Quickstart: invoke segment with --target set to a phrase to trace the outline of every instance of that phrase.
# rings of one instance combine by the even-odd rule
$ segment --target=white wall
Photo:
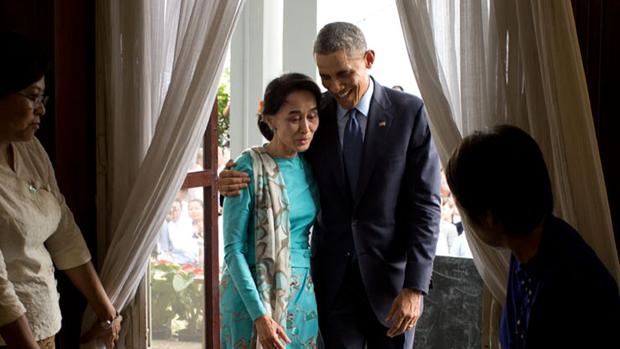
[[[370,72],[382,85],[390,87],[394,85],[402,85],[406,92],[420,96],[418,87],[411,66],[403,36],[395,0],[318,0],[317,27],[319,29],[326,24],[335,21],[343,21],[353,23],[363,31],[369,48],[374,50],[376,54],[376,59],[373,67]]]
[[[313,56],[313,44],[317,29],[317,0],[286,0],[284,4],[284,15],[283,68],[284,72],[297,72],[305,74],[315,79],[318,77],[317,71]]]
[[[316,71],[312,54],[312,44],[316,31],[316,0],[250,0],[246,3],[232,38],[231,49],[231,111],[230,118],[231,154],[234,158],[243,150],[253,145],[262,144],[264,140],[258,130],[256,123],[256,114],[258,103],[262,98],[263,91],[268,82],[283,73],[297,71],[315,77]]]
[[[312,53],[312,45],[317,32],[323,25],[335,21],[348,21],[360,27],[366,36],[368,47],[375,50],[376,60],[370,73],[384,86],[402,85],[406,91],[419,96],[419,91],[413,74],[403,38],[395,2],[391,0],[247,0],[232,39],[231,50],[231,118],[230,122],[231,144],[231,156],[236,157],[244,148],[265,142],[256,125],[256,111],[266,84],[272,79],[284,72],[300,72],[315,78],[320,85]]]

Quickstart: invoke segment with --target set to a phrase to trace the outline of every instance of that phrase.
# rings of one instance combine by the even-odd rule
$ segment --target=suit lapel
[[[364,149],[356,193],[355,194],[355,203],[358,204],[367,186],[377,161],[383,152],[388,138],[388,134],[392,123],[393,116],[389,108],[390,102],[385,93],[384,88],[375,81],[373,97],[370,106],[365,136]]]
[[[322,142],[326,148],[320,153],[327,158],[325,158],[326,164],[331,171],[334,179],[337,183],[337,187],[343,191],[343,195],[349,192],[345,177],[342,149],[340,142],[337,122],[336,107],[336,103],[332,96],[327,96],[322,98],[322,103],[320,110],[321,122],[319,128],[320,132],[324,132],[322,136],[325,138],[325,142]]]

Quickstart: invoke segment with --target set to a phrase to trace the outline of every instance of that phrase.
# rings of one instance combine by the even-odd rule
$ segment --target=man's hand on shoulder
[[[421,315],[421,307],[422,295],[420,291],[404,287],[394,301],[390,310],[386,318],[386,322],[391,323],[391,327],[387,333],[387,337],[394,337],[402,334],[412,329],[416,325],[417,321]]]
[[[249,182],[249,176],[244,172],[232,170],[230,169],[237,164],[233,160],[229,160],[226,165],[225,169],[219,174],[217,182],[217,186],[218,190],[222,196],[237,196],[240,194],[240,190],[246,188]]]

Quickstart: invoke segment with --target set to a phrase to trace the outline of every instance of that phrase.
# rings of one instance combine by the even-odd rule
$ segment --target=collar
[[[525,263],[519,263],[517,260],[517,271],[525,272],[528,275],[536,277],[540,272],[541,264],[544,264],[546,260],[552,252],[553,244],[554,225],[557,218],[551,214],[545,218],[545,222],[543,224],[543,228],[537,252],[532,258]]]
[[[368,88],[358,103],[355,107],[360,113],[367,117],[369,111],[370,105],[374,91],[374,81],[369,75],[369,83]],[[348,111],[348,110],[343,108],[336,102],[337,108],[337,115],[338,119],[344,119]]]

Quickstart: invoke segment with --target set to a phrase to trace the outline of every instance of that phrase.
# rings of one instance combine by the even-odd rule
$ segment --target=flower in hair
[[[258,104],[257,113],[260,115],[264,114],[263,113],[264,105],[264,101],[262,100],[260,100]]]

